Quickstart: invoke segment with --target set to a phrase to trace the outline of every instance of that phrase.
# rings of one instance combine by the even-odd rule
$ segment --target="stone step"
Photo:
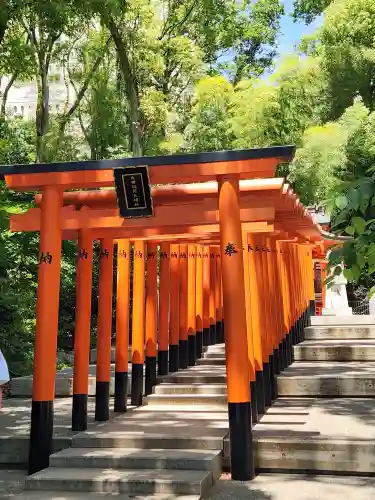
[[[205,357],[197,360],[196,362],[197,366],[203,366],[201,365],[210,366],[221,366],[226,364],[225,356],[221,357]]]
[[[294,361],[375,361],[375,339],[373,340],[336,340],[314,341],[306,341],[294,347]]]
[[[64,491],[63,496],[61,491],[25,491],[14,497],[14,500],[87,500],[88,496],[86,492],[68,492]],[[152,494],[129,494],[123,493],[121,494],[117,494],[113,497],[117,500],[200,500],[202,495],[179,495],[166,493]],[[104,500],[113,496],[110,494],[90,492],[90,500]]]
[[[221,343],[223,344],[217,344],[205,347],[206,350],[208,351],[225,352],[225,343]]]
[[[202,405],[227,405],[227,395],[223,394],[213,393],[211,394],[207,392],[199,393],[186,392],[184,393],[161,393],[153,394],[144,398],[145,404],[152,405],[176,404],[195,405],[195,404]],[[205,386],[202,386],[203,391]]]
[[[194,384],[179,384],[165,383],[154,387],[154,394],[201,394],[203,395],[208,394],[212,394],[227,395],[227,388],[226,384],[211,384],[213,385],[196,383]]]
[[[196,383],[203,384],[226,384],[226,374],[220,375],[201,375],[190,373],[188,373],[183,376],[175,375],[176,376],[161,377],[159,381],[165,383],[182,384],[192,384]]]
[[[277,438],[267,439],[255,438],[256,467],[263,471],[290,471],[302,473],[324,473],[364,474],[373,474],[375,466],[374,442],[365,442],[352,440],[306,439]]]
[[[95,348],[90,350],[90,363],[94,364],[96,363],[97,355],[97,349]],[[111,363],[115,363],[115,353],[116,349],[114,345],[111,349]],[[129,346],[128,351],[128,361],[131,362],[132,358],[132,348],[133,347]],[[207,348],[208,347],[203,347],[203,351],[204,353]]]
[[[184,384],[192,384],[196,383],[205,384],[226,384],[226,371],[225,366],[200,365],[193,368],[173,373],[166,376],[159,377],[158,380],[163,383]]]
[[[49,490],[56,491],[109,493],[113,495],[120,493],[163,493],[194,494],[201,495],[213,485],[213,475],[210,471],[170,470],[124,470],[110,469],[60,468],[50,467],[28,477],[25,484],[27,489],[37,491]]]
[[[162,449],[166,450],[175,449],[222,450],[224,437],[228,434],[228,429],[220,428],[205,430],[202,423],[200,429],[184,427],[177,424],[173,428],[173,422],[169,422],[169,429],[157,431],[156,427],[154,432],[150,428],[150,424],[143,430],[119,430],[111,432],[97,432],[89,434],[85,433],[80,433],[73,437],[73,447],[78,448],[123,448]],[[158,425],[154,423],[154,428]],[[217,410],[213,407],[213,411]]]
[[[375,410],[375,398],[316,398],[300,397],[298,398],[278,398],[254,428],[253,436],[256,450],[256,462],[261,469],[273,472],[279,470],[318,474],[322,472],[348,474],[373,474],[375,467],[375,429],[373,425]],[[228,455],[228,442],[225,438],[224,455]]]
[[[73,368],[67,368],[60,371],[56,374],[55,394],[56,397],[64,397],[73,395]],[[21,377],[13,378],[11,382],[11,394],[15,397],[32,397],[32,387],[33,379],[31,375],[26,377]],[[96,390],[96,380],[95,376],[96,372],[96,365],[92,363],[89,367],[89,387],[88,396],[95,396]],[[111,363],[110,395],[114,396],[115,374],[115,365]],[[131,378],[132,366],[129,362],[128,371],[129,375],[128,384],[128,392],[130,395],[131,387]],[[192,371],[199,366],[189,368],[189,373],[196,373]],[[201,363],[204,365],[210,364],[209,360],[207,363]],[[221,364],[225,365],[225,358]]]
[[[225,361],[225,350],[220,351],[214,350],[209,350],[205,353],[204,354],[202,359],[213,359],[211,358],[218,359],[224,359]]]
[[[311,316],[311,326],[336,326],[359,325],[371,325],[375,326],[375,316],[365,315],[353,315],[349,316]]]
[[[55,396],[58,397],[73,396],[73,368],[67,368],[56,373]],[[33,378],[31,375],[26,377],[21,377],[13,378],[11,382],[11,394],[15,397],[31,397],[32,393],[32,382]],[[96,365],[93,364],[89,366],[89,389],[88,396],[95,396],[96,390]],[[115,380],[115,365],[111,363],[110,395],[114,396]],[[129,362],[128,371],[129,375],[128,382],[128,393],[130,396],[131,388],[131,378],[132,366]]]
[[[26,424],[21,424],[26,427],[27,435],[17,435],[16,433],[19,429],[19,424],[15,422],[14,427],[15,431],[14,435],[0,435],[0,468],[12,466],[19,467],[26,467],[29,455],[29,425],[26,420]],[[56,452],[71,446],[72,440],[72,436],[54,436],[52,443],[52,451]],[[70,429],[68,426],[68,432]]]
[[[95,348],[90,350],[90,363],[95,364],[97,359],[97,349]],[[111,363],[115,363],[115,356],[116,348],[113,346],[111,349]],[[132,358],[132,350],[131,346],[129,346],[128,351],[128,361],[131,362]]]
[[[96,449],[78,448],[70,448],[57,453],[50,457],[50,466],[55,467],[71,468],[75,467],[80,468],[89,468],[141,470],[145,469],[172,470],[187,470],[212,471],[215,479],[219,477],[221,473],[221,451],[181,449],[179,450],[158,449],[100,448]]]
[[[312,326],[305,328],[305,340],[349,340],[351,339],[356,340],[375,339],[375,326]]]
[[[278,393],[280,397],[303,396],[310,397],[314,396],[321,397],[330,397],[334,396],[349,397],[375,397],[375,362],[369,362],[364,363],[358,362],[344,363],[346,362],[295,362],[281,374],[277,377]]]

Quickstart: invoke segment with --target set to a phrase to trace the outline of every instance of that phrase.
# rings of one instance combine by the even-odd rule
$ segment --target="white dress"
[[[9,373],[6,361],[0,349],[0,386],[10,381]]]

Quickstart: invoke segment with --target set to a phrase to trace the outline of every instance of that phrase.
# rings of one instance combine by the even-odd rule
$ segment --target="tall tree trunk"
[[[134,156],[142,156],[141,130],[140,125],[141,118],[139,106],[139,99],[137,86],[134,74],[133,74],[125,45],[117,26],[114,21],[111,19],[106,21],[107,26],[111,34],[115,44],[119,60],[125,83],[127,97],[129,102],[131,126],[131,140],[132,152]]]
[[[40,65],[37,77],[37,97],[36,120],[36,154],[38,162],[44,162],[46,157],[45,152],[44,137],[47,133],[49,129],[49,96],[48,73],[48,68],[47,63],[43,65]]]
[[[9,15],[7,3],[7,0],[0,0],[0,46],[3,41],[8,27],[9,19]]]

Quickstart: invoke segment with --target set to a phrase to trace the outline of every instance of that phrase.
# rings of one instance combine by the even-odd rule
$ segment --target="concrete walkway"
[[[344,477],[287,475],[272,474],[268,475],[264,474],[258,476],[254,481],[247,483],[233,482],[223,477],[202,500],[316,500],[322,498],[329,500],[341,500],[345,499],[356,500],[370,500],[375,498],[375,478]],[[22,492],[26,472],[18,470],[0,470],[0,499],[29,500],[38,500],[34,492],[25,492],[20,496],[16,494]],[[47,492],[48,497],[42,492],[36,492],[41,500],[83,500],[87,497],[87,493],[77,494],[69,497],[62,493],[58,493],[53,497]],[[136,496],[132,500],[147,500],[147,497]],[[128,500],[125,496],[121,495],[114,497],[119,500]],[[96,496],[90,493],[90,498],[96,500]],[[97,498],[114,498],[101,495]],[[171,495],[170,500],[179,498]]]

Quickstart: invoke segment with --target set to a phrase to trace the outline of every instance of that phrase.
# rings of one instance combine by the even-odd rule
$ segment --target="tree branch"
[[[80,104],[85,94],[92,79],[103,59],[106,53],[110,43],[112,39],[111,35],[107,40],[105,47],[101,54],[97,58],[94,63],[91,69],[87,75],[78,93],[74,84],[71,77],[70,78],[75,91],[76,91],[76,100],[70,108],[68,112],[62,117],[60,124],[60,133],[62,135],[69,120],[69,119],[74,113]]]
[[[177,29],[181,29],[183,26],[187,21],[191,15],[198,2],[197,0],[193,0],[192,5],[191,3],[190,7],[185,10],[185,14],[182,20],[181,20],[175,24],[170,26],[171,27],[167,28],[167,22],[166,24],[161,35],[159,36],[159,40],[160,40]]]
[[[48,42],[46,57],[45,64],[46,68],[46,72],[48,73],[50,62],[52,55],[53,47],[56,42],[60,37],[62,33],[60,32],[53,35],[49,35]]]
[[[90,147],[91,150],[90,140],[89,142],[89,136],[86,128],[83,122],[81,110],[78,108],[77,112],[78,118],[82,132],[85,138],[85,139]]]
[[[19,73],[19,71],[15,71],[11,76],[4,90],[1,103],[0,115],[3,119],[4,118],[6,113],[6,104],[9,92],[17,77]]]

